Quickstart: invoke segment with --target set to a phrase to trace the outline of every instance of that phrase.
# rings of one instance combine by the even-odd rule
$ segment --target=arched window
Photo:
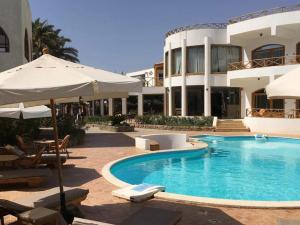
[[[260,89],[252,93],[252,108],[257,109],[284,109],[284,101],[285,100],[281,99],[268,100],[265,91],[265,89]]]
[[[3,29],[0,26],[0,53],[7,52],[9,52],[9,41],[8,37]]]
[[[30,59],[29,44],[28,33],[26,28],[25,30],[24,45],[24,51],[25,57],[29,63]]]
[[[255,49],[252,52],[253,67],[260,67],[273,66],[280,65],[284,64],[285,48],[283,45],[277,44],[268,44],[270,45],[265,45]]]

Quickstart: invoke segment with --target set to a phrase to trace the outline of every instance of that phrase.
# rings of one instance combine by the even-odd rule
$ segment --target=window
[[[172,50],[172,75],[180,75],[181,73],[181,69],[182,67],[181,62],[182,64],[182,59],[181,48],[177,48],[177,49]]]
[[[30,57],[29,46],[28,33],[26,28],[25,30],[24,45],[24,51],[25,57],[29,63],[30,60]]]
[[[159,95],[143,95],[143,109],[144,115],[163,115],[164,111],[164,97],[165,96],[157,94]]]
[[[228,68],[228,64],[236,62],[240,62],[242,58],[241,55],[241,47],[237,46],[214,45],[213,45],[211,48],[211,72],[214,73],[226,73]]]
[[[6,34],[2,28],[0,26],[0,53],[9,52],[9,40]]]
[[[169,52],[166,52],[165,55],[165,77],[168,77],[169,75]]]
[[[265,89],[260,89],[252,94],[252,108],[259,109],[284,109],[284,101],[285,100],[281,99],[268,100],[265,91]]]
[[[258,48],[252,51],[253,68],[254,67],[262,67],[271,66],[280,65],[284,64],[284,61],[285,49],[283,45],[275,44],[271,44],[269,45],[265,45]],[[272,60],[270,60],[270,58],[275,58]],[[269,60],[264,60],[267,59]]]
[[[187,47],[187,73],[195,74],[204,73],[204,46],[196,46],[192,47]]]

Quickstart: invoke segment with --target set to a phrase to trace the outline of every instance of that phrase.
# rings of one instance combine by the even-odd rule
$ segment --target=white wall
[[[296,119],[278,118],[264,118],[250,117],[246,117],[244,120],[244,124],[249,128],[250,128],[251,132],[276,134],[286,134],[299,135],[300,133],[300,119]]]
[[[0,0],[0,25],[6,33],[9,39],[10,45],[10,51],[7,53],[0,53],[0,72],[23,64],[27,62],[25,58],[24,50],[24,46],[25,28],[27,28],[28,32],[29,40],[33,39],[32,38],[31,25],[32,21],[31,17],[31,13],[28,1],[26,0]]]
[[[136,146],[138,149],[149,150],[150,150],[150,141],[152,140],[157,142],[160,146],[160,150],[171,149],[176,149],[189,147],[192,145],[189,143],[187,143],[189,137],[185,134],[154,134],[152,135],[145,135],[138,137],[135,138]]]

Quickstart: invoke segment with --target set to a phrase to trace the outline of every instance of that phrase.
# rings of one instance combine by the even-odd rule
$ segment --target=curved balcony
[[[231,71],[242,70],[247,69],[251,69],[258,68],[275,66],[290,65],[300,64],[300,55],[294,55],[290,56],[274,57],[270,58],[256,59],[244,62],[238,62],[230,63],[228,66],[228,70]]]

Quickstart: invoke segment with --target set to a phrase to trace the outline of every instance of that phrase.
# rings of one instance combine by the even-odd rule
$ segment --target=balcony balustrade
[[[300,55],[293,55],[291,56],[274,57],[270,58],[256,59],[245,62],[235,62],[228,65],[228,70],[231,71],[249,69],[266,67],[275,66],[287,65],[300,64]]]
[[[287,112],[283,109],[270,109],[256,108],[252,108],[250,109],[246,109],[246,116],[254,117],[271,118],[292,118],[290,119],[296,118],[300,118],[300,109],[291,110]]]

